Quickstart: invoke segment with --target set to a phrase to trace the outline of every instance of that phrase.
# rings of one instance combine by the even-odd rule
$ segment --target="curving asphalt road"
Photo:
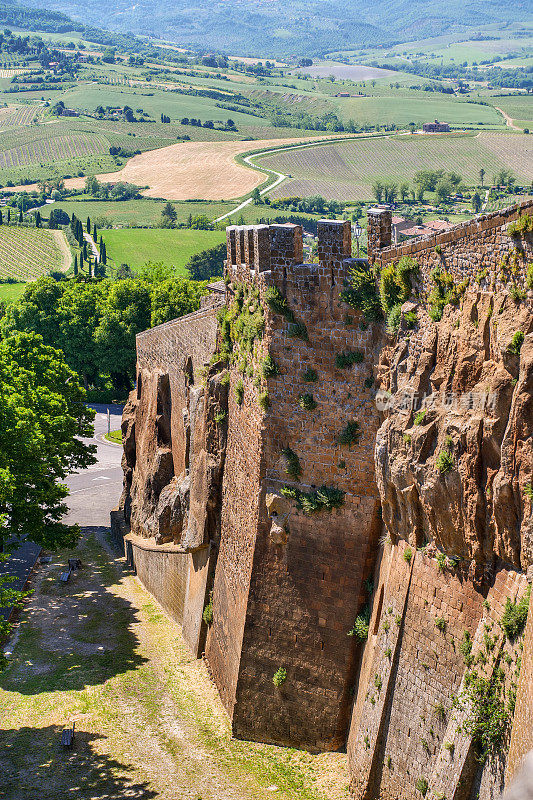
[[[97,412],[94,423],[95,435],[93,439],[84,440],[97,446],[97,463],[82,472],[69,475],[66,481],[71,495],[66,499],[70,510],[64,521],[71,523],[75,522],[82,526],[109,526],[109,512],[117,505],[122,489],[122,471],[121,466],[122,446],[106,441],[103,436],[107,433],[107,406],[94,405],[93,407]],[[120,428],[122,410],[121,406],[110,406],[110,430],[116,430]]]

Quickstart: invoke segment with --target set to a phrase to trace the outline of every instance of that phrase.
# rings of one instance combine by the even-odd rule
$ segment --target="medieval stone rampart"
[[[303,263],[302,229],[294,224],[228,227],[225,277],[199,311],[138,336],[138,381],[123,420],[125,488],[121,506],[132,531],[127,540],[141,579],[180,623],[195,654],[203,653],[237,736],[316,750],[342,748],[347,738],[354,796],[370,800],[419,797],[426,782],[429,799],[467,800],[475,790],[485,800],[502,787],[505,764],[490,760],[482,769],[475,757],[476,743],[463,725],[470,712],[452,709],[452,700],[463,692],[467,671],[461,644],[466,634],[489,682],[501,666],[506,692],[512,692],[517,673],[516,654],[500,631],[505,601],[522,597],[532,552],[525,487],[531,478],[530,300],[523,301],[527,263],[532,254],[529,234],[513,239],[507,235],[507,225],[533,206],[533,201],[455,227],[450,232],[391,248],[389,209],[377,207],[369,213],[369,259],[378,270],[408,254],[420,267],[409,327],[402,323],[396,339],[340,299],[352,269],[350,222],[325,220],[318,222],[318,262]],[[390,394],[410,385],[423,393],[495,391],[493,411],[431,412],[419,422],[399,409],[384,413],[376,408],[376,385]],[[435,267],[450,272],[457,283],[470,279],[460,309],[447,310],[438,328],[423,309]],[[439,477],[435,461],[444,447],[455,464],[448,477]],[[529,739],[526,731],[515,729],[513,764]],[[523,356],[508,351],[514,330],[524,332]],[[354,621],[364,625],[370,615],[368,640],[357,638]],[[531,699],[522,682],[517,702],[526,710]]]

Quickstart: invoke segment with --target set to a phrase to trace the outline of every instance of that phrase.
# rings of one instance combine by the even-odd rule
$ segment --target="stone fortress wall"
[[[318,224],[318,263],[302,264],[302,229],[296,225],[228,227],[224,307],[231,308],[240,292],[252,313],[261,308],[265,329],[247,354],[237,342],[229,368],[216,354],[222,340],[216,314],[221,304],[220,287],[200,311],[138,336],[138,383],[123,416],[125,487],[118,516],[131,530],[127,537],[141,579],[178,621],[195,654],[203,653],[238,737],[321,750],[342,748],[347,739],[355,797],[415,798],[426,780],[433,798],[490,797],[502,784],[506,760],[479,768],[472,739],[461,730],[459,715],[452,713],[452,698],[461,694],[467,670],[459,646],[467,630],[478,652],[490,625],[497,657],[486,668],[488,674],[504,663],[507,689],[516,679],[516,658],[499,627],[506,599],[523,596],[531,553],[524,486],[531,477],[531,374],[527,359],[532,337],[527,334],[522,356],[511,360],[503,347],[513,329],[531,332],[531,299],[514,303],[503,288],[505,281],[524,287],[531,238],[510,239],[505,227],[533,203],[476,219],[435,237],[391,248],[391,213],[384,207],[369,212],[369,259],[378,269],[406,254],[420,263],[418,329],[408,332],[402,323],[396,340],[339,299],[352,269],[350,223],[325,220]],[[420,427],[393,411],[377,412],[375,388],[395,391],[413,381],[427,392],[442,389],[445,372],[460,393],[493,381],[498,399],[492,430],[483,415],[457,412],[452,425],[438,412]],[[436,267],[471,281],[461,306],[434,324],[422,308]],[[322,486],[344,492],[339,508],[308,513],[281,493],[284,486],[312,497]],[[458,477],[435,478],[435,459],[446,436],[459,462]],[[367,607],[371,616],[367,642],[347,634]],[[530,733],[515,728],[511,751],[516,764]],[[525,709],[532,707],[529,684],[521,679],[516,703]],[[358,422],[359,435],[347,445],[338,443],[348,423]],[[298,477],[287,474],[287,447],[298,457]],[[281,313],[268,301],[276,288],[290,313]],[[485,509],[479,497],[489,481],[494,505]],[[276,364],[278,373],[261,376],[266,357]],[[441,570],[436,555],[459,556]],[[281,668],[287,678],[277,687],[272,678]],[[482,456],[467,463],[467,452],[478,449]]]

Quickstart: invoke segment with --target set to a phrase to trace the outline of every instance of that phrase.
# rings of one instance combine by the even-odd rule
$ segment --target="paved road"
[[[109,512],[118,502],[122,489],[122,471],[121,467],[122,447],[109,442],[103,438],[107,430],[107,416],[104,406],[92,406],[98,411],[94,422],[95,430],[95,438],[87,441],[97,445],[97,463],[82,472],[69,475],[66,482],[70,490],[70,496],[67,500],[70,511],[64,521],[76,522],[82,526],[109,526]],[[119,429],[121,420],[121,407],[114,406],[110,408],[111,431]]]

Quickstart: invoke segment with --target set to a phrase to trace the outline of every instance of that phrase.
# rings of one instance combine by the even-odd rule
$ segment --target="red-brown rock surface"
[[[447,306],[442,321],[434,322],[422,307],[416,307],[419,322],[411,332],[403,320],[397,342],[382,350],[378,374],[380,391],[390,392],[394,407],[387,410],[376,440],[376,476],[382,500],[384,522],[393,540],[404,538],[417,547],[430,542],[448,554],[472,561],[472,573],[479,581],[486,570],[490,573],[497,557],[519,569],[532,563],[533,534],[531,516],[532,448],[533,416],[533,318],[530,300],[516,304],[509,295],[473,292],[466,294],[460,310]],[[520,330],[526,335],[518,354],[512,350],[513,335]],[[404,398],[407,409],[395,406]],[[410,409],[409,396],[415,397]]]

